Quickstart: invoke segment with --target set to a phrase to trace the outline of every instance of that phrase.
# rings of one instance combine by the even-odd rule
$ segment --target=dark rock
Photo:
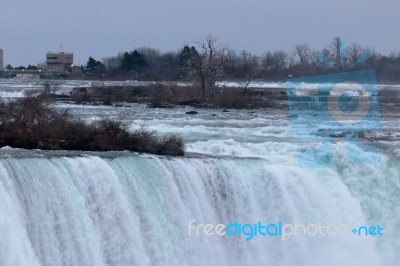
[[[185,113],[191,115],[198,114],[198,112],[196,111],[189,111]]]

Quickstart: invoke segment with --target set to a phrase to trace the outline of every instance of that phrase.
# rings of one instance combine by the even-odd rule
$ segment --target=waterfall
[[[330,169],[305,169],[292,165],[271,164],[268,159],[236,158],[176,158],[133,155],[129,156],[103,157],[90,155],[84,156],[41,158],[0,158],[0,265],[172,265],[336,265],[398,265],[399,258],[400,195],[399,164],[386,158],[379,165],[367,166],[340,167],[341,159],[337,159],[338,168]],[[188,224],[192,219],[198,224],[214,224],[274,222],[313,224],[347,224],[354,226],[381,224],[384,228],[385,236],[305,236],[291,237],[283,241],[278,237],[258,236],[248,242],[243,236],[226,236],[188,235]]]

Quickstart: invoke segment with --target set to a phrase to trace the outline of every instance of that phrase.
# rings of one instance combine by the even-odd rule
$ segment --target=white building
[[[63,73],[70,72],[72,71],[73,63],[73,53],[59,52],[48,52],[46,56],[47,70],[50,71],[58,72]]]

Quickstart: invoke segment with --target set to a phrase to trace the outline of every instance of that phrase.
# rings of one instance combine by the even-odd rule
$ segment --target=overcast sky
[[[334,36],[341,36],[349,42],[355,42],[374,48],[378,51],[387,54],[392,51],[398,51],[400,47],[400,2],[396,0],[276,0],[201,0],[197,1],[185,0],[77,0],[61,1],[57,0],[16,0],[1,2],[0,15],[0,46],[4,51],[5,64],[20,65],[36,64],[45,61],[46,51],[58,51],[61,47],[65,51],[73,51],[75,56],[75,64],[85,64],[89,56],[99,59],[139,47],[147,46],[160,49],[162,51],[176,50],[186,44],[199,40],[210,34],[217,37],[219,41],[238,51],[242,49],[260,55],[269,50],[283,49],[290,52],[296,44],[307,42],[313,49],[320,49],[327,46]]]

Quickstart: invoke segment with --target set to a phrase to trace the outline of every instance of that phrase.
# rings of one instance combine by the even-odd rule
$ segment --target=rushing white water
[[[295,165],[271,163],[264,159],[206,158],[168,158],[136,155],[105,158],[89,156],[42,158],[3,158],[0,162],[0,214],[1,253],[0,265],[349,265],[397,265],[399,245],[399,165],[384,159],[379,165],[346,167],[344,158],[336,158],[337,169],[304,169]],[[242,237],[212,237],[188,235],[188,222],[193,219],[200,223],[228,223],[236,221],[247,223],[266,222],[343,224],[358,225],[382,225],[386,234],[382,237],[357,237],[351,236],[321,237],[294,237],[284,241],[270,237],[256,237],[248,242]]]
[[[173,133],[181,136],[185,139],[188,156],[183,158],[143,155],[125,152],[91,153],[30,151],[8,148],[0,149],[0,266],[29,265],[219,265],[358,266],[396,266],[400,260],[400,155],[399,128],[396,115],[384,114],[382,135],[388,138],[372,143],[383,150],[379,160],[364,164],[352,164],[347,161],[349,154],[367,162],[379,155],[374,151],[370,151],[357,144],[332,140],[333,163],[331,167],[319,168],[305,168],[299,165],[299,159],[307,149],[320,145],[319,128],[315,126],[318,117],[290,117],[286,112],[269,110],[247,111],[197,110],[200,114],[192,116],[186,115],[187,109],[148,109],[141,105],[123,108],[58,104],[59,109],[69,108],[72,114],[90,121],[101,117],[122,118],[133,130],[143,125],[161,135]],[[188,235],[188,224],[192,219],[197,224],[262,223],[347,224],[352,228],[362,226],[380,226],[384,228],[384,236],[292,236],[283,241],[280,237],[256,236],[248,242],[245,236],[224,236]],[[292,141],[290,119],[304,119],[303,135],[316,137],[311,141],[305,143]],[[308,161],[323,159],[325,154],[314,154]],[[323,125],[322,129],[329,129],[329,125]]]

